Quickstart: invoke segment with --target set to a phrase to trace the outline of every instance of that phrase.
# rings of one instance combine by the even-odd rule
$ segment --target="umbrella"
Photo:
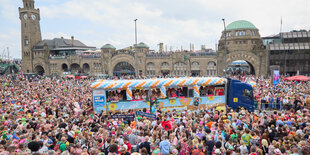
[[[255,88],[256,86],[256,82],[252,81],[248,82],[248,84],[249,84],[253,87]]]
[[[284,78],[284,80],[297,81],[310,81],[310,77],[305,76],[301,75],[295,75],[297,76],[288,77]]]

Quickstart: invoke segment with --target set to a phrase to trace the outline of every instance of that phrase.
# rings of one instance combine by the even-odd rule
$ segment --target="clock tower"
[[[41,34],[40,25],[39,20],[40,22],[40,11],[39,9],[35,9],[34,4],[34,0],[22,0],[23,2],[23,8],[19,8],[19,17],[21,21],[21,37],[22,57],[22,71],[25,73],[32,73],[33,71],[33,61],[34,55],[32,49],[38,42],[42,41]]]

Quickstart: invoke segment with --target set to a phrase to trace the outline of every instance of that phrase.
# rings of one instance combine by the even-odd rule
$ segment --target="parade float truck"
[[[147,109],[153,112],[159,109],[163,111],[172,110],[180,111],[185,110],[190,110],[194,111],[204,109],[209,109],[226,110],[227,107],[234,109],[242,107],[250,111],[254,111],[254,104],[253,89],[252,85],[234,79],[215,77],[185,77],[181,78],[164,78],[144,79],[122,80],[98,80],[92,83],[91,87],[93,88],[93,108],[96,113],[100,113],[103,111],[115,112],[120,111]]]

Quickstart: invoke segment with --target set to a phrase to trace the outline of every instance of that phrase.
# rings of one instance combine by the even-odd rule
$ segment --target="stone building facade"
[[[24,8],[19,8],[19,12],[21,23],[22,59],[22,71],[25,73],[34,73],[50,75],[56,74],[61,75],[68,72],[72,74],[80,73],[90,75],[107,75],[111,76],[132,75],[136,75],[152,77],[159,76],[219,76],[223,75],[223,70],[232,62],[236,60],[244,60],[251,64],[258,75],[262,75],[266,74],[267,68],[266,52],[262,47],[262,41],[257,28],[245,26],[237,27],[233,24],[227,26],[226,33],[226,46],[224,46],[224,31],[219,43],[219,50],[217,53],[204,50],[200,52],[181,51],[177,52],[154,52],[143,42],[128,48],[116,50],[114,46],[107,44],[103,46],[98,50],[94,47],[87,46],[73,37],[71,39],[57,38],[49,40],[42,40],[40,28],[40,14],[39,9],[35,9],[34,4],[34,0],[23,0]],[[244,23],[249,25],[249,21]],[[238,33],[237,37],[233,35]],[[228,48],[226,53],[224,49]]]
[[[243,20],[239,20],[229,24],[223,32],[221,37],[219,41],[219,47],[217,59],[218,65],[217,67],[218,75],[224,75],[228,66],[234,61],[239,60],[245,60],[250,66],[252,74],[261,75],[267,75],[268,69],[268,55],[267,51],[264,47],[262,39],[257,28],[251,23],[247,21]]]
[[[310,31],[301,30],[299,31],[283,32],[275,35],[264,37],[263,40],[269,55],[269,60],[270,66],[276,67],[280,72],[280,74],[286,74],[293,75],[297,74],[306,75],[310,75]],[[272,70],[272,68],[269,69]]]

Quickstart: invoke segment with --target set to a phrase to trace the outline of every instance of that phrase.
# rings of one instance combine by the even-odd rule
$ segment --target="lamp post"
[[[135,24],[135,47],[137,44],[137,24],[136,26],[137,19],[134,20]]]
[[[136,25],[137,19],[134,20],[135,26],[135,43],[134,47],[135,53],[135,70],[136,74],[135,72],[136,76],[135,74],[136,78],[138,75],[138,67],[137,52],[136,48],[137,44],[137,23]]]
[[[224,65],[225,69],[224,70],[226,69],[226,58],[228,51],[227,53],[227,48],[226,43],[227,45],[226,40],[227,34],[226,33],[226,29],[225,20],[223,17],[222,22],[223,20],[224,30],[224,51],[225,49],[224,56]],[[225,75],[226,77],[226,72],[224,73]]]
[[[224,44],[225,52],[225,56],[227,53],[226,40],[227,35],[226,32],[225,18],[224,20],[224,18],[222,19],[224,26]]]

